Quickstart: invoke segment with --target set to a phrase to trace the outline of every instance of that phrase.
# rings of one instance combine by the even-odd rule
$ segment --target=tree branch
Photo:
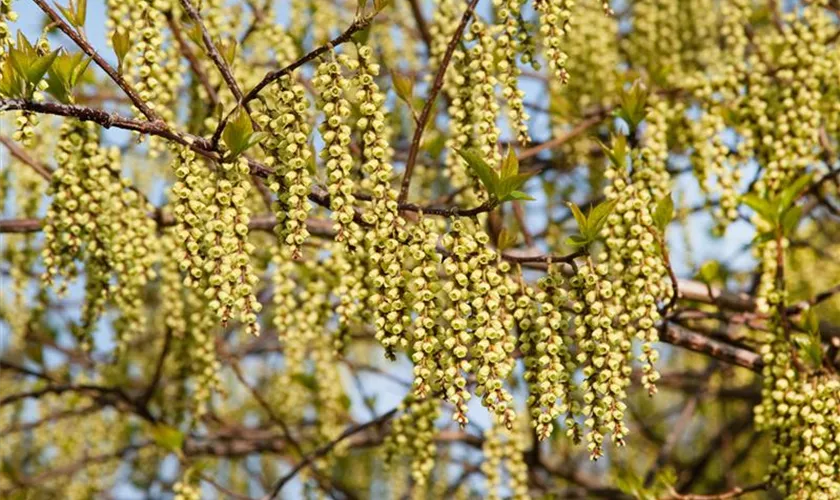
[[[446,71],[456,48],[479,0],[471,0],[455,32],[446,49],[429,94],[417,122],[415,130],[409,150],[398,198],[398,204],[404,203],[407,199],[412,177],[424,131],[429,121],[432,109],[439,93],[442,88]]]

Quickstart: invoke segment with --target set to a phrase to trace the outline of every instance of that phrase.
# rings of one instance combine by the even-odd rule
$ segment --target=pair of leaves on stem
[[[572,202],[567,203],[578,225],[579,233],[570,236],[566,242],[570,247],[585,248],[597,240],[609,216],[619,200],[609,200],[601,203],[590,210],[588,216],[583,213],[578,205]],[[654,209],[652,216],[655,226],[658,230],[660,235],[664,234],[666,228],[674,216],[674,204],[670,195],[660,200]]]
[[[508,152],[503,160],[499,172],[485,162],[480,151],[471,148],[464,150],[457,150],[458,154],[463,158],[478,177],[490,197],[491,203],[496,204],[516,200],[534,200],[531,196],[519,189],[532,177],[535,173],[519,173],[519,163],[512,148],[508,148]]]
[[[780,234],[784,236],[790,235],[797,226],[803,214],[802,206],[795,205],[795,201],[812,180],[812,174],[808,173],[798,178],[776,196],[769,199],[760,197],[752,192],[742,196],[741,201],[751,208],[767,223],[771,226],[772,230],[758,235],[755,242],[764,242],[774,239]]]
[[[804,332],[797,332],[792,335],[792,339],[798,348],[801,357],[809,363],[813,369],[818,370],[822,367],[823,359],[823,353],[820,332],[819,318],[813,309],[808,309],[804,316],[804,321],[801,327]]]
[[[60,48],[49,53],[41,55],[38,51],[22,33],[18,32],[16,43],[9,51],[9,57],[3,65],[0,80],[0,93],[9,97],[18,98],[30,98],[43,78],[47,76],[47,92],[61,102],[66,104],[72,101],[71,91],[80,80],[91,61],[83,53],[70,54]]]
[[[222,140],[229,151],[232,158],[235,158],[248,149],[261,141],[267,135],[263,132],[255,132],[250,118],[247,112],[240,107],[235,112],[230,121],[228,121],[222,134]]]

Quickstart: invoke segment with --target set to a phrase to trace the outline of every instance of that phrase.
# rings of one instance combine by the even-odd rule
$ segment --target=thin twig
[[[308,455],[287,474],[278,480],[271,493],[265,496],[262,500],[271,500],[275,498],[286,484],[290,481],[304,468],[314,461],[330,452],[333,448],[346,439],[351,436],[372,427],[381,425],[388,421],[399,411],[395,408],[375,419],[369,421],[362,424],[356,425],[348,429],[336,438]]]
[[[419,117],[409,150],[397,203],[404,203],[407,198],[413,172],[419,151],[424,131],[429,121],[432,109],[443,85],[445,73],[457,46],[479,0],[470,0],[469,4],[461,19],[461,20],[446,49],[429,94]]]
[[[9,151],[11,155],[30,167],[43,178],[48,181],[52,178],[52,170],[46,165],[39,162],[33,158],[19,145],[15,141],[8,137],[0,134],[0,141]]]
[[[208,55],[214,63],[221,74],[224,80],[236,99],[238,103],[242,103],[247,109],[247,103],[242,102],[243,95],[227,63],[219,52],[197,10],[190,0],[180,0],[182,5],[187,13],[200,29],[204,45]]]

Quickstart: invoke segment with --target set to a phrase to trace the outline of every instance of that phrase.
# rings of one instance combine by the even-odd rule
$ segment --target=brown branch
[[[140,398],[139,403],[145,406],[150,401],[161,380],[163,373],[164,364],[170,350],[173,334],[172,329],[167,327],[165,332],[164,343],[159,356],[150,382],[146,390]]]
[[[579,136],[595,125],[601,122],[606,115],[611,111],[611,108],[603,108],[602,112],[588,118],[578,124],[573,128],[567,132],[557,137],[522,151],[517,155],[520,161],[535,156],[545,150],[557,147]]]
[[[200,62],[185,39],[178,23],[168,11],[166,18],[169,26],[181,54],[186,58],[191,69],[200,83],[207,93],[211,101],[214,105],[219,102],[219,98],[215,89],[209,80],[208,76],[202,67]]]
[[[761,373],[764,364],[760,355],[752,351],[730,345],[674,324],[668,324],[663,334],[662,340],[673,345],[704,354],[728,363],[744,367],[756,372]]]
[[[296,69],[338,46],[349,41],[355,33],[364,29],[371,23],[377,12],[375,12],[367,16],[358,18],[340,35],[327,43],[313,50],[287,66],[283,68],[270,72],[264,76],[262,80],[240,99],[241,104],[245,106],[251,101],[256,98],[263,89],[275,81],[292,72]],[[211,139],[211,144],[217,144],[223,130],[235,110],[232,110],[224,116],[218,125]]]
[[[247,108],[247,103],[242,102],[243,95],[227,63],[221,55],[218,50],[201,18],[199,13],[193,5],[190,0],[179,0],[187,13],[200,29],[205,48],[209,56],[216,66],[228,87],[232,92],[238,103],[242,103]]]
[[[30,167],[43,178],[48,181],[51,179],[53,173],[51,169],[30,156],[23,148],[10,138],[0,134],[0,141],[9,151],[11,155]]]
[[[429,32],[428,26],[424,17],[418,0],[408,0],[416,24],[422,40],[429,50],[431,47],[431,36]]]
[[[59,15],[56,11],[49,6],[44,0],[32,0],[53,22],[59,29],[75,42],[77,46],[95,62],[126,94],[138,110],[150,121],[157,121],[161,119],[140,97],[123,77],[106,61],[97,52],[87,41],[84,37],[71,28]]]
[[[674,492],[663,500],[723,500],[737,498],[750,493],[766,490],[768,486],[765,482],[745,487],[736,487],[724,493],[710,495],[694,494],[681,494]]]
[[[415,130],[409,150],[398,198],[398,204],[404,203],[407,198],[413,172],[419,151],[424,131],[429,121],[432,109],[444,83],[444,76],[456,48],[479,0],[471,0],[455,32],[446,49],[429,94],[417,122]]]
[[[271,500],[277,497],[282,488],[290,481],[304,468],[317,459],[327,454],[337,445],[349,437],[365,430],[371,427],[382,425],[396,415],[397,409],[395,408],[377,418],[350,428],[333,440],[309,454],[288,473],[278,480],[271,493],[265,496],[262,500]]]

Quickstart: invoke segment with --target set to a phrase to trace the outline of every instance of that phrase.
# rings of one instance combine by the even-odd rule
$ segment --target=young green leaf
[[[519,174],[519,163],[514,150],[509,146],[506,154],[501,163],[501,171],[500,175],[502,180],[514,177]]]
[[[800,194],[810,182],[812,178],[812,173],[806,173],[795,180],[780,193],[779,200],[779,204],[778,209],[783,212],[789,209],[793,204]]]
[[[531,201],[535,199],[524,192],[515,190],[508,193],[498,201],[502,202],[518,200]]]
[[[457,150],[458,154],[466,161],[468,165],[476,174],[488,192],[492,197],[496,197],[498,191],[499,179],[498,175],[483,159],[478,151],[474,149],[467,149],[465,150]]]
[[[72,91],[78,83],[89,65],[91,60],[82,53],[70,54],[62,52],[57,58],[49,70],[49,74],[47,80],[48,85],[47,92],[61,102],[67,104],[72,103]]]
[[[619,108],[616,113],[618,117],[626,121],[632,132],[646,116],[646,105],[648,94],[646,86],[640,81],[636,80],[628,90],[622,91],[619,98],[620,102]]]
[[[804,326],[806,331],[813,336],[819,338],[820,332],[820,326],[818,317],[816,313],[813,309],[809,309],[805,316],[805,322]]]
[[[823,352],[821,343],[819,339],[805,334],[795,334],[793,337],[793,341],[796,345],[800,354],[800,357],[806,360],[812,369],[820,369],[823,363]]]
[[[698,275],[703,282],[707,284],[712,284],[720,275],[721,271],[721,267],[719,262],[715,260],[710,260],[703,263],[700,268]]]
[[[671,195],[669,195],[661,199],[657,204],[654,210],[653,217],[654,223],[659,231],[664,234],[667,227],[673,218],[674,214],[674,204]]]
[[[798,225],[803,213],[803,210],[801,206],[794,206],[786,211],[782,217],[782,222],[781,220],[783,234],[787,236],[791,235]]]
[[[571,202],[567,202],[567,205],[571,211],[578,225],[579,230],[581,234],[587,234],[587,219],[576,203]]]
[[[499,251],[503,251],[516,245],[518,239],[518,235],[510,231],[506,228],[502,228],[499,233],[497,247]]]
[[[23,97],[24,89],[24,82],[13,67],[10,58],[6,58],[0,67],[0,95],[10,98],[18,98]]]
[[[254,135],[253,128],[250,118],[247,113],[242,108],[238,108],[233,117],[226,125],[222,135],[222,140],[229,150],[232,157],[236,157],[247,149],[255,144],[252,139]],[[258,136],[258,140],[263,137]]]
[[[756,212],[757,214],[768,222],[775,225],[776,221],[778,220],[776,216],[777,213],[772,204],[766,200],[752,193],[748,193],[741,197],[741,201]]]
[[[39,55],[23,34],[18,32],[17,42],[16,46],[10,48],[9,53],[9,59],[14,69],[22,79],[25,86],[30,94],[34,91],[37,85],[47,72],[55,60],[58,54],[60,49],[44,55]]]
[[[391,71],[391,74],[393,87],[397,96],[411,107],[413,106],[412,100],[413,98],[414,82],[407,76],[395,71]]]
[[[605,201],[591,209],[588,217],[587,218],[587,225],[586,232],[583,234],[591,241],[596,240],[607,219],[614,209],[618,201],[619,200],[612,200],[608,201]]]
[[[612,139],[612,149],[599,140],[597,142],[615,167],[620,170],[625,170],[627,165],[627,138],[623,135],[614,135]]]
[[[586,238],[579,234],[573,234],[567,238],[566,243],[568,245],[575,248],[580,248],[585,247],[591,242]]]
[[[115,31],[111,39],[112,45],[118,60],[118,70],[121,74],[123,70],[125,58],[130,49],[130,39],[127,31],[123,31],[115,30]]]

